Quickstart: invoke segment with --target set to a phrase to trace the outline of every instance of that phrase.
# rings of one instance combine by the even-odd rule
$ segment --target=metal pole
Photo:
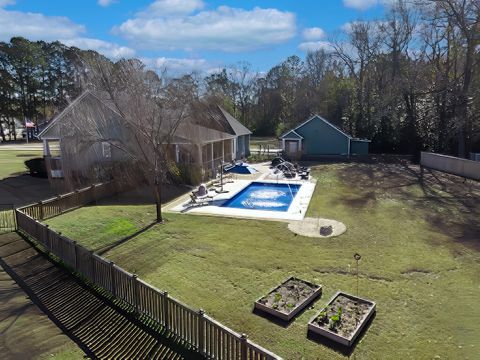
[[[356,261],[356,268],[357,286],[357,299],[359,296],[359,260],[361,259],[361,255],[357,253],[354,254],[354,258]],[[356,325],[358,325],[358,301],[355,302],[356,306]]]

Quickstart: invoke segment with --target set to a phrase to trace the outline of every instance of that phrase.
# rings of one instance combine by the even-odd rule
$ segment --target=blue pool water
[[[300,188],[302,185],[292,184],[262,183],[261,182],[253,182],[233,197],[225,202],[222,206],[225,207],[246,209],[253,210],[258,210],[279,211],[286,212]]]

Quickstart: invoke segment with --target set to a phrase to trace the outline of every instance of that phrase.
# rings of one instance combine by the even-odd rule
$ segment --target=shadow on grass
[[[460,177],[402,162],[397,163],[357,164],[349,164],[336,169],[337,178],[350,190],[338,195],[336,202],[342,205],[364,210],[368,210],[377,206],[378,202],[385,198],[390,198],[401,201],[412,208],[412,216],[420,217],[430,224],[433,230],[447,235],[456,243],[460,243],[475,250],[480,252],[480,226],[478,220],[480,216],[480,182],[470,180],[466,181]]]
[[[265,319],[275,324],[284,328],[288,328],[292,323],[306,311],[310,309],[314,308],[315,304],[322,298],[323,292],[314,298],[301,310],[289,321],[282,320],[275,316],[269,313],[257,308],[253,307],[252,313]]]
[[[4,244],[0,249],[0,265],[20,286],[28,295],[33,303],[39,307],[61,330],[77,344],[88,357],[93,359],[104,358],[156,358],[201,359],[200,355],[186,345],[180,340],[147,319],[143,320],[135,315],[135,311],[112,297],[101,289],[92,289],[78,278],[73,276],[64,268],[36,250],[29,242],[16,234],[7,236],[16,236],[18,240],[14,242]],[[19,244],[29,245],[29,251],[22,256],[16,256]],[[0,239],[1,244],[7,239],[4,234]]]
[[[155,205],[154,198],[152,190],[149,186],[143,185],[134,189],[120,193],[111,197],[105,198],[98,201],[94,204],[90,204],[89,206],[100,206],[123,205]],[[176,185],[164,184],[162,187],[162,203],[165,204],[191,191],[191,188],[183,185]]]
[[[359,335],[356,339],[354,343],[349,347],[338,343],[325,337],[310,331],[307,332],[307,339],[314,342],[322,345],[328,347],[336,352],[341,354],[345,356],[350,356],[354,351],[358,343],[360,342],[367,332],[376,316],[376,311],[370,318],[364,326]]]
[[[289,321],[285,321],[268,313],[256,308],[252,309],[252,313],[263,318],[276,325],[280,326],[284,328],[288,328],[294,321],[296,317],[293,318]]]

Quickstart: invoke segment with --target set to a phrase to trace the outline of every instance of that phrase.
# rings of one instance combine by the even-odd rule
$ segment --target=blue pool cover
[[[294,184],[272,183],[253,182],[233,197],[225,202],[222,206],[225,207],[246,209],[253,210],[258,210],[279,211],[286,212],[290,206],[301,185]]]

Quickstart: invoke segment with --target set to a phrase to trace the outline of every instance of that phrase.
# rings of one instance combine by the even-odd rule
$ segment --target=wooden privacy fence
[[[421,152],[421,165],[429,168],[441,171],[471,179],[480,180],[480,162],[456,157],[445,155],[433,153],[425,152]]]
[[[0,204],[0,233],[14,231],[16,228],[15,217],[14,212],[14,208],[13,204]]]
[[[281,358],[247,339],[246,335],[236,333],[208,316],[201,310],[197,311],[170,296],[166,291],[159,290],[118,266],[73,241],[36,220],[35,216],[40,214],[44,218],[53,216],[67,210],[77,207],[90,196],[88,192],[83,193],[79,191],[68,195],[77,199],[78,204],[64,196],[57,201],[47,202],[42,202],[43,210],[39,204],[17,209],[15,213],[18,230],[24,233],[42,245],[46,251],[61,259],[64,263],[96,285],[106,290],[113,296],[133,308],[137,314],[143,316],[177,336],[191,346],[208,359],[243,360],[272,360]]]
[[[44,220],[59,215],[63,213],[83,206],[89,204],[106,197],[112,196],[121,190],[119,185],[113,182],[107,183],[99,183],[55,197],[19,208],[24,213],[35,219]]]

